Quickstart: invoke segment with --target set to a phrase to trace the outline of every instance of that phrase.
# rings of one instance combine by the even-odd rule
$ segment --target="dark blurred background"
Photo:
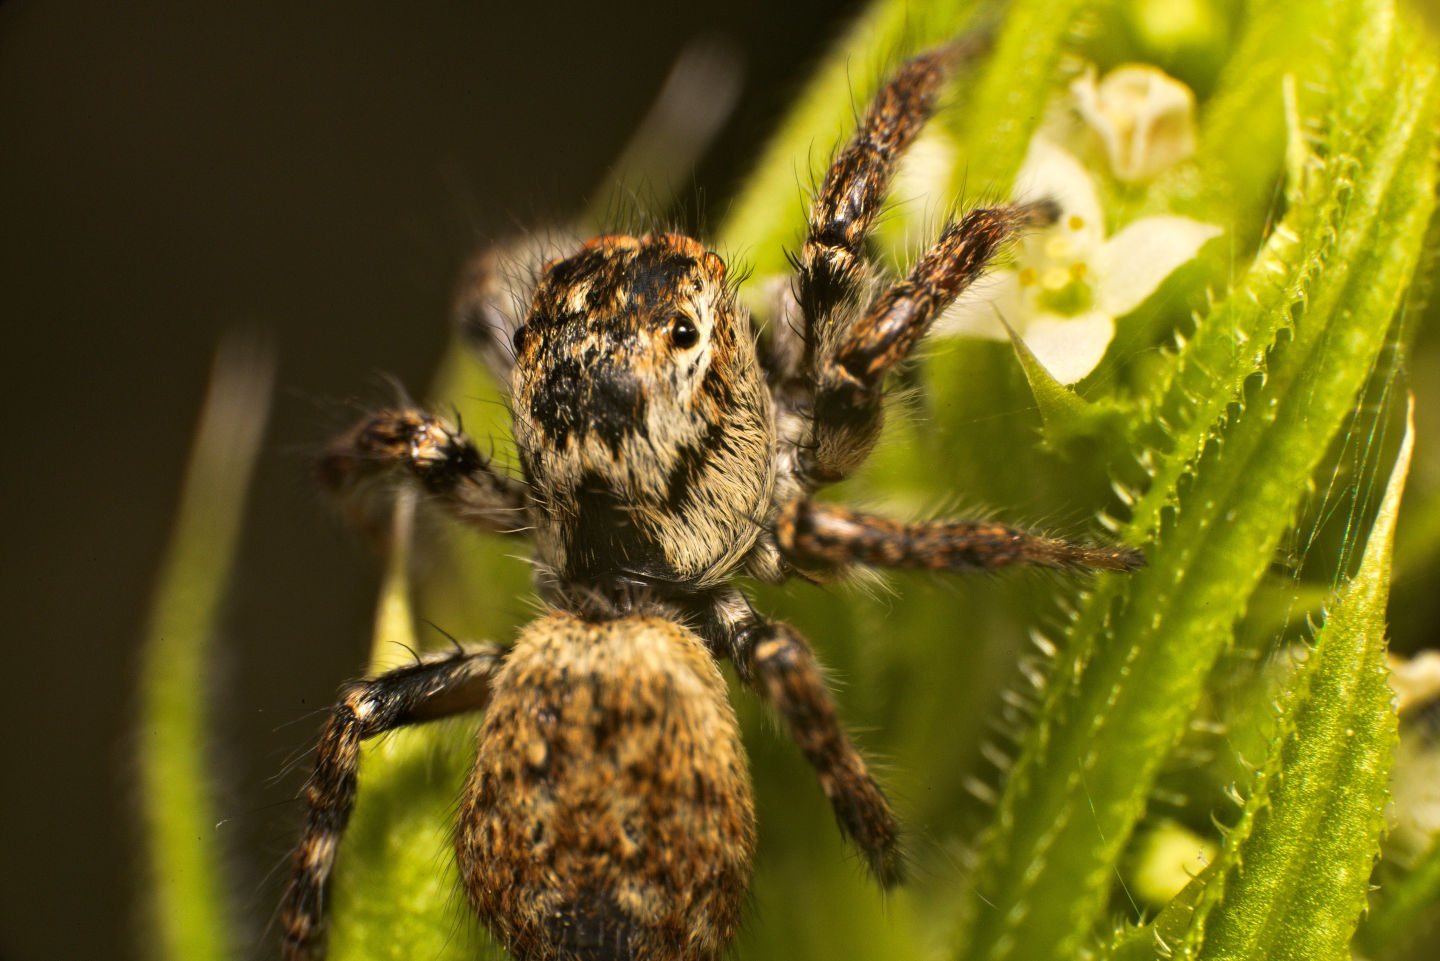
[[[741,99],[681,199],[718,223],[730,190],[827,43],[857,7],[853,0],[670,4],[348,3],[7,0],[0,8],[0,317],[5,327],[6,501],[4,696],[0,698],[0,958],[7,960],[138,957],[138,846],[130,773],[138,643],[214,348],[225,330],[244,327],[268,334],[278,358],[278,394],[258,471],[212,684],[223,844],[233,853],[233,887],[256,939],[276,901],[278,866],[297,827],[299,770],[280,775],[292,753],[307,747],[339,681],[363,665],[377,568],[362,546],[325,510],[308,477],[309,453],[350,418],[351,404],[389,399],[379,371],[423,392],[446,341],[449,293],[461,259],[485,238],[577,211],[585,205],[687,42],[707,37],[730,47],[743,65]]]

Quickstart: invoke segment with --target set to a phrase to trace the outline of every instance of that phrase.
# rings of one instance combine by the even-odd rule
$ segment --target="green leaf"
[[[953,130],[968,150],[964,163],[957,164],[951,183],[950,196],[963,197],[969,184],[985,192],[1010,183],[1022,162],[1033,133],[1039,125],[1060,74],[1061,62],[1076,34],[1081,13],[1100,5],[1081,0],[1019,1],[1005,7],[1003,27],[997,38],[994,55],[989,59],[964,109],[944,113],[939,122]]]
[[[1395,521],[1413,446],[1412,426],[1397,460],[1357,574],[1333,605],[1308,657],[1287,686],[1274,739],[1240,818],[1242,828],[1230,832],[1220,856],[1207,873],[1201,904],[1176,956],[1207,958],[1259,957],[1305,959],[1348,958],[1348,944],[1363,910],[1383,827],[1390,769],[1397,737],[1397,721],[1385,666],[1385,614]]]
[[[1329,29],[1332,55],[1319,74],[1327,97],[1314,186],[1276,228],[1277,241],[1258,259],[1223,306],[1201,321],[1200,332],[1178,359],[1178,375],[1139,428],[1156,436],[1152,486],[1136,498],[1123,538],[1149,543],[1149,567],[1130,579],[1108,578],[1089,593],[1072,623],[1035,724],[1026,736],[983,846],[959,955],[973,959],[1074,957],[1101,919],[1122,848],[1145,806],[1157,772],[1202,698],[1208,676],[1293,519],[1312,474],[1342,430],[1377,362],[1412,275],[1433,205],[1435,69],[1395,27],[1392,9],[1382,3],[1314,6],[1306,29]]]
[[[1042,421],[1044,434],[1048,442],[1054,445],[1061,443],[1065,438],[1084,432],[1094,417],[1095,405],[1088,403],[1071,388],[1059,383],[1041,363],[1010,325],[1001,318],[1035,399]]]
[[[335,961],[400,961],[420,957],[449,961],[470,961],[483,955],[489,940],[469,912],[455,864],[452,839],[455,803],[473,754],[473,737],[465,737],[466,724],[442,722],[432,726],[405,729],[366,744],[361,760],[362,789],[336,865],[333,882],[332,931],[328,956]]]
[[[217,809],[211,788],[211,771],[205,755],[211,693],[205,682],[220,608],[236,552],[245,499],[268,412],[274,369],[273,357],[258,346],[231,337],[219,349],[187,469],[176,520],[162,566],[142,648],[138,765],[150,875],[150,905],[154,956],[169,961],[226,961],[240,956],[233,914],[227,901]]]

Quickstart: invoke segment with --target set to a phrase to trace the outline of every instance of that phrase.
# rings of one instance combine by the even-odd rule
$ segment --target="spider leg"
[[[309,805],[305,828],[293,855],[290,878],[280,911],[284,961],[306,961],[318,957],[325,931],[328,881],[338,845],[355,803],[360,742],[403,726],[485,708],[490,699],[491,682],[504,657],[504,650],[491,645],[423,657],[419,662],[346,687],[324,726],[317,749],[314,770],[303,792]]]
[[[1042,202],[975,209],[949,224],[905,278],[894,284],[855,322],[821,345],[814,370],[815,380],[809,437],[797,457],[804,485],[810,489],[845,478],[868,455],[882,424],[883,383],[888,372],[907,357],[938,316],[983,273],[1004,244],[1023,229],[1052,222],[1059,211],[1053,202]]]
[[[850,318],[866,282],[864,248],[902,156],[931,115],[950,72],[989,43],[987,34],[977,33],[907,61],[876,96],[855,133],[830,166],[808,212],[808,235],[797,263],[795,302],[803,322],[803,352],[799,362],[787,365],[789,377],[774,388],[782,415],[795,411],[797,423],[782,431],[792,475],[804,491],[843,479],[869,454],[882,423],[882,388],[886,374],[908,355],[936,317],[984,271],[1001,246],[1021,228],[1053,221],[1057,207],[1048,202],[977,209],[950,223],[905,279],[892,286],[854,322]]]
[[[898,829],[888,802],[837,717],[820,668],[807,642],[792,626],[752,616],[731,638],[732,657],[740,676],[780,713],[789,731],[816,772],[821,785],[832,806],[842,832],[856,843],[880,885],[889,888],[903,880],[903,863],[897,844]]]
[[[508,247],[493,244],[483,248],[466,262],[457,283],[452,309],[455,327],[469,347],[480,356],[499,385],[508,385],[514,361],[513,334],[522,322],[505,275],[504,265],[507,261]]]
[[[768,336],[762,337],[757,344],[758,359],[768,384],[782,402],[791,399],[790,385],[799,383],[806,372],[803,367],[806,349],[805,324],[793,285],[788,278],[777,277],[766,283],[758,309],[752,312],[752,319],[763,319],[763,324],[768,330]]]
[[[532,288],[546,261],[577,246],[584,238],[574,229],[552,227],[534,229],[482,247],[465,262],[458,278],[452,303],[452,317],[457,331],[470,349],[480,356],[498,385],[508,391],[515,362],[514,333],[524,322]]]
[[[900,159],[932,113],[948,76],[958,63],[973,56],[988,43],[988,35],[973,34],[950,45],[917,56],[903,64],[875,96],[853,136],[830,165],[808,213],[808,235],[797,264],[797,299],[805,320],[807,349],[811,352],[839,306],[854,298],[865,276],[863,245],[875,222]]]
[[[459,429],[416,408],[378,410],[330,444],[317,463],[317,473],[322,484],[334,494],[344,497],[368,480],[402,472],[412,475],[435,500],[460,520],[492,533],[518,533],[528,526],[526,487],[521,483],[498,472]]]
[[[874,567],[959,571],[986,570],[1018,564],[1059,568],[1093,568],[1133,572],[1144,564],[1143,553],[1131,548],[1099,546],[1047,537],[1027,530],[989,522],[939,521],[904,524],[884,517],[854,512],[841,506],[796,499],[783,509],[776,524],[776,538],[782,553],[800,568],[834,568],[856,563]]]

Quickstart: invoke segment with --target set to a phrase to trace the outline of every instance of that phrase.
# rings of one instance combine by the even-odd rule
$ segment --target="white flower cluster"
[[[1062,210],[1055,225],[1029,234],[1020,240],[1014,269],[997,270],[961,298],[937,323],[936,334],[1008,339],[1007,324],[1058,382],[1072,385],[1098,365],[1115,333],[1115,320],[1141,305],[1175,269],[1194,258],[1203,244],[1223,232],[1220,227],[1181,216],[1158,216],[1132,222],[1108,238],[1095,179],[1076,157],[1042,133],[1034,138],[1016,182],[1016,199],[1051,198]],[[1145,178],[1188,156],[1194,149],[1194,100],[1188,88],[1153,67],[1124,66],[1096,84],[1093,71],[1071,85],[1074,106],[1104,146],[1118,180]]]

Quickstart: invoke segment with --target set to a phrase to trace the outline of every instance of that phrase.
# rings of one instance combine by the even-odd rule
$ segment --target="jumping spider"
[[[509,647],[479,646],[434,656],[347,687],[325,726],[305,794],[310,808],[281,911],[286,959],[311,959],[322,953],[328,876],[355,797],[360,742],[404,725],[484,709],[476,758],[459,803],[455,853],[469,899],[485,926],[520,961],[708,961],[719,956],[737,930],[756,838],[747,763],[718,661],[729,658],[740,680],[776,710],[815,771],[839,822],[883,887],[901,881],[896,823],[885,797],[838,720],[811,648],[794,628],[756,613],[732,579],[741,573],[768,583],[833,576],[852,565],[939,570],[987,569],[1014,564],[1131,570],[1141,562],[1132,550],[1066,542],[992,522],[902,523],[810,499],[815,490],[846,477],[865,459],[881,429],[885,376],[908,356],[935,319],[1019,231],[1056,218],[1047,201],[975,209],[949,224],[903,279],[876,294],[862,253],[899,159],[925,122],[960,49],[956,44],[907,61],[876,97],[851,140],[835,157],[811,205],[788,313],[762,350],[718,255],[679,233],[597,237],[539,269],[527,313],[520,319],[484,258],[461,308],[485,358],[508,378],[522,481],[498,472],[457,427],[414,408],[381,410],[335,442],[322,460],[321,475],[339,493],[377,474],[409,477],[456,518],[487,531],[533,537],[537,593],[547,608]]]

